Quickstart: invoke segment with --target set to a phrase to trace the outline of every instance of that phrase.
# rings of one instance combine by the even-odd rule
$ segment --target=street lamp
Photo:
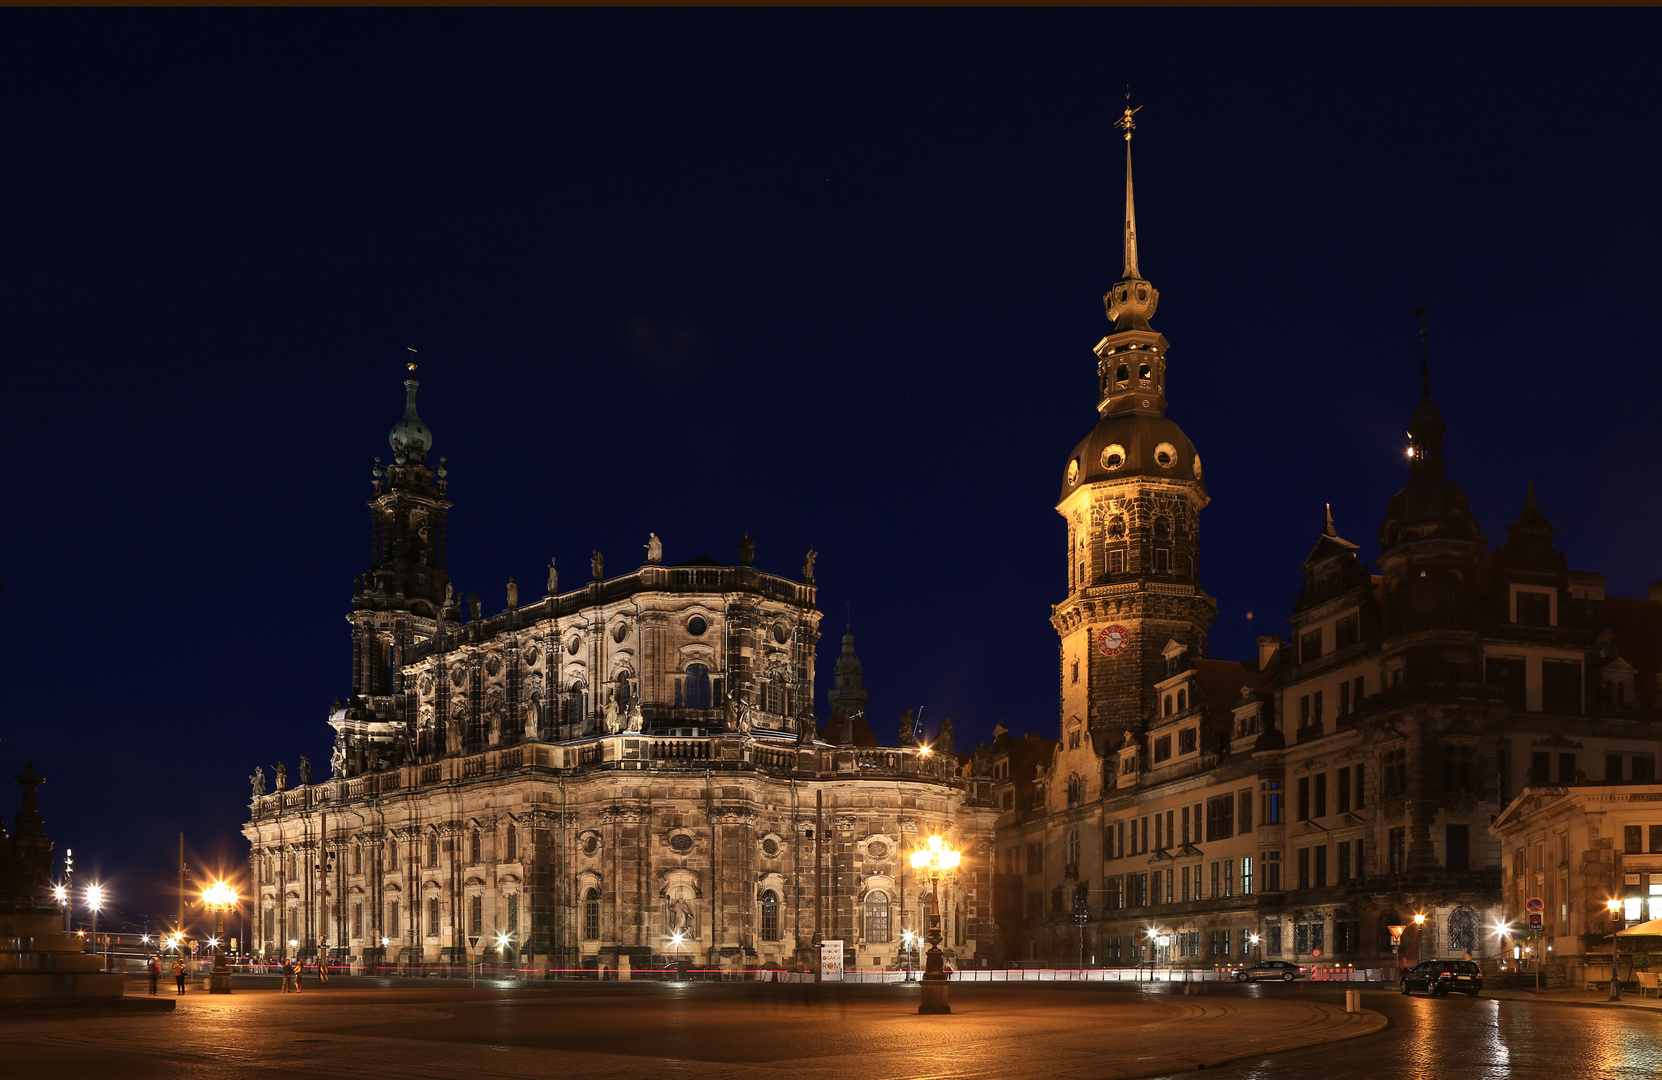
[[[911,930],[904,930],[902,936],[905,961],[905,981],[912,981],[912,971],[913,951],[916,947],[917,935]]]
[[[1426,921],[1425,914],[1416,912],[1412,918],[1416,928],[1416,963],[1423,961],[1423,927]]]
[[[922,997],[918,1010],[919,1014],[942,1014],[952,1012],[948,1003],[948,987],[940,945],[942,940],[939,892],[939,879],[942,874],[954,872],[961,862],[961,853],[947,847],[939,834],[930,837],[926,846],[913,851],[910,858],[911,868],[921,873],[927,873],[930,879],[933,899],[927,940],[931,943],[926,955],[925,971],[922,982]]]
[[[222,879],[214,882],[203,890],[203,903],[215,913],[215,932],[209,943],[214,952],[213,966],[210,975],[210,993],[230,993],[229,970],[220,944],[223,937],[223,915],[227,909],[236,905],[238,898],[234,888]]]
[[[94,952],[98,951],[98,918],[104,899],[103,891],[101,886],[94,884],[87,886],[85,893],[86,906],[92,911],[92,933]],[[107,968],[107,953],[104,964]]]
[[[1248,937],[1248,941],[1250,945],[1256,948],[1260,945],[1261,939],[1257,933],[1251,933]],[[1257,955],[1260,960],[1262,956],[1261,951],[1260,950]]]
[[[1623,905],[1621,899],[1613,898],[1606,902],[1611,921],[1611,932],[1610,936],[1612,948],[1611,976],[1608,1001],[1620,1001],[1618,974],[1617,931]]]

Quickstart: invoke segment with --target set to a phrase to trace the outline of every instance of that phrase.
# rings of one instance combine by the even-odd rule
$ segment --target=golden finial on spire
[[[1116,122],[1115,126],[1123,131],[1125,141],[1129,142],[1132,138],[1132,133],[1135,127],[1134,116],[1143,106],[1132,108],[1129,103],[1130,99],[1129,85],[1125,93],[1126,105],[1122,117]]]
[[[409,371],[413,373],[417,367],[416,362],[410,361],[407,366]],[[407,350],[414,355],[417,351],[414,347],[407,347]]]

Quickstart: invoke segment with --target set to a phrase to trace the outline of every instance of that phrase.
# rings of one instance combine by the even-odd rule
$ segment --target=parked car
[[[1403,972],[1400,982],[1401,992],[1406,995],[1418,989],[1434,996],[1443,996],[1452,991],[1462,992],[1474,997],[1482,990],[1483,978],[1481,970],[1475,962],[1467,960],[1431,960],[1422,962],[1415,967]]]
[[[1273,979],[1291,982],[1308,974],[1308,969],[1286,961],[1272,960],[1263,960],[1253,964],[1236,969],[1233,973],[1233,978],[1238,982],[1254,981],[1265,979]]]

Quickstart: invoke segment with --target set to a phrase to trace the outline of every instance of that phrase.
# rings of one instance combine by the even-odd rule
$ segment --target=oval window
[[[694,615],[687,621],[687,630],[690,635],[695,636],[701,636],[707,631],[708,627],[706,620],[701,615]]]
[[[1171,468],[1177,462],[1175,448],[1171,443],[1163,442],[1156,445],[1154,456],[1157,463],[1164,468]]]
[[[1126,454],[1125,449],[1122,445],[1115,443],[1104,448],[1101,457],[1101,463],[1104,469],[1117,470],[1125,464]]]

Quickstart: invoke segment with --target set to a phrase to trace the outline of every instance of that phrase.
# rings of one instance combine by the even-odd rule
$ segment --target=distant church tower
[[[861,663],[855,651],[855,640],[850,628],[845,630],[840,654],[834,665],[834,682],[827,696],[832,715],[827,728],[828,735],[840,744],[853,743],[853,721],[856,716],[864,714],[869,693],[863,688]]]
[[[411,363],[406,381],[406,411],[389,436],[394,462],[383,470],[378,457],[372,475],[370,568],[358,581],[351,615],[353,647],[353,694],[370,698],[400,693],[399,676],[400,654],[408,645],[432,637],[448,583],[445,560],[448,501],[443,457],[436,472],[424,464],[432,443],[432,434],[417,415],[415,365]]]
[[[1189,659],[1205,656],[1207,631],[1216,614],[1215,602],[1199,588],[1198,514],[1209,502],[1198,453],[1175,422],[1165,417],[1168,340],[1149,325],[1160,295],[1139,270],[1130,149],[1134,110],[1128,107],[1117,125],[1124,131],[1126,154],[1123,274],[1103,299],[1113,329],[1096,347],[1100,423],[1068,456],[1057,510],[1067,523],[1067,599],[1052,608],[1052,622],[1060,638],[1062,721],[1077,717],[1087,721],[1099,746],[1119,746],[1125,732],[1140,730],[1156,708],[1154,685],[1168,674],[1164,650],[1173,639],[1188,649]]]

